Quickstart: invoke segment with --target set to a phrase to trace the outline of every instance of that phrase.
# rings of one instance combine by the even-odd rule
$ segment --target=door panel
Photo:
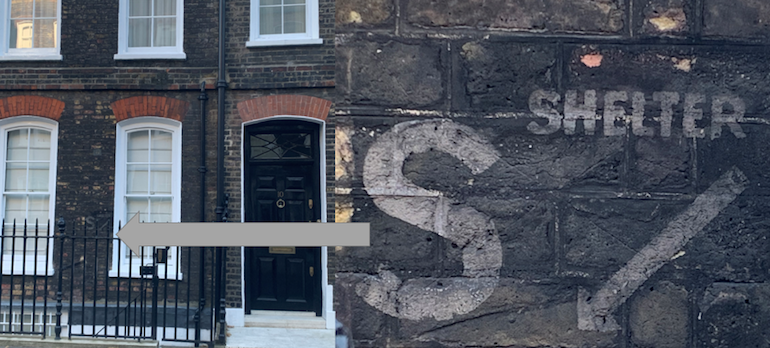
[[[269,301],[278,302],[278,295],[277,282],[273,281],[258,282],[257,287],[258,290],[256,294],[258,301]],[[258,271],[258,277],[262,279],[269,280],[274,279],[277,272],[277,260],[273,257],[259,257],[258,260],[259,264]]]

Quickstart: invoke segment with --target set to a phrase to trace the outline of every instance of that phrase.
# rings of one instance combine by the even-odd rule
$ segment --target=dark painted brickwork
[[[0,88],[14,90],[78,89],[99,90],[128,89],[153,90],[174,90],[197,89],[201,82],[206,82],[209,88],[213,88],[216,78],[218,55],[218,2],[201,0],[185,1],[184,20],[184,48],[187,58],[183,60],[151,59],[141,60],[113,60],[118,48],[118,1],[90,0],[62,0],[61,48],[62,61],[0,61]],[[227,78],[230,89],[257,89],[315,87],[334,87],[335,54],[334,49],[334,1],[322,0],[319,7],[320,35],[325,43],[319,45],[249,48],[245,46],[249,36],[249,14],[250,0],[228,1],[227,32]]]
[[[0,67],[0,78],[7,82],[3,85],[0,85],[0,89],[11,90],[110,90],[121,89],[156,90],[199,90],[201,82],[206,82],[208,90],[214,88],[216,77],[216,67],[200,68],[165,68],[161,67],[135,68],[110,67],[106,68],[93,67],[81,68],[7,68],[6,66],[17,62],[1,62]]]
[[[59,120],[56,217],[63,217],[67,220],[85,217],[112,211],[114,203],[115,147],[115,116],[109,104],[122,99],[142,95],[135,93],[50,91],[52,92],[31,92],[23,94],[53,98],[64,102],[64,109]],[[189,185],[182,185],[182,221],[199,221],[199,175],[197,170],[199,163],[200,106],[197,98],[199,93],[164,92],[156,95],[187,101],[190,106],[182,122],[183,135],[182,172],[183,183],[189,182]],[[0,92],[0,98],[16,95],[8,92]],[[212,119],[207,122],[215,122],[215,111]]]
[[[686,0],[470,1],[466,3],[419,0],[339,0],[337,5],[336,198],[336,221],[371,221],[371,248],[340,248],[336,253],[335,307],[339,319],[350,328],[357,347],[767,347],[770,337],[765,329],[770,321],[770,237],[767,220],[770,123],[768,32],[770,4],[753,0]]]
[[[65,58],[61,62],[29,62],[25,61],[3,62],[1,66],[6,67],[155,67],[192,67],[215,66],[217,59],[216,49],[217,41],[217,3],[209,1],[185,1],[184,32],[184,51],[187,55],[187,60],[139,60],[115,61],[112,56],[118,52],[118,1],[92,0],[62,0],[61,53]]]
[[[124,92],[64,91],[30,91],[22,95],[33,100],[42,97],[51,98],[64,103],[64,109],[59,118],[55,217],[66,220],[66,230],[67,234],[110,236],[113,232],[114,191],[115,183],[115,124],[116,120],[110,104],[121,99],[146,95],[141,93]],[[199,221],[200,197],[199,174],[197,170],[199,165],[200,109],[197,93],[163,92],[155,95],[187,101],[190,106],[182,122],[182,160],[181,221]],[[110,296],[114,297],[118,286],[114,278],[108,282],[101,281],[107,279],[104,255],[111,255],[112,246],[102,241],[98,246],[91,242],[83,245],[82,240],[75,245],[75,255],[86,255],[75,268],[75,293],[79,296],[85,288],[87,300],[93,298],[92,290],[96,289],[97,297],[105,293],[105,285],[109,285]],[[95,286],[91,279],[83,280],[83,267],[90,271],[94,263],[94,254],[99,256],[97,270],[100,280]],[[196,257],[189,263],[184,254],[182,258],[182,271],[195,278],[198,269]],[[55,301],[56,282],[48,280],[48,297],[49,301]],[[69,294],[71,273],[64,271],[65,294]],[[45,293],[43,278],[38,278],[39,301]],[[125,281],[119,285],[124,297],[129,287]],[[27,295],[31,294],[32,277],[27,277]],[[8,92],[0,92],[0,99],[19,94]],[[214,191],[214,177],[209,176],[209,190]],[[65,247],[66,257],[72,257],[68,251],[71,247],[71,240]],[[175,282],[168,282],[168,291],[173,293]],[[213,168],[216,159],[210,156],[208,167]],[[9,280],[6,276],[2,289],[9,289]],[[215,122],[215,112],[209,114],[209,123]],[[17,277],[15,286],[20,290],[22,280]],[[59,271],[58,258],[54,258],[54,268]],[[139,288],[135,281],[131,288],[135,293]],[[54,255],[58,255],[59,247],[57,243]],[[187,285],[180,285],[185,291]],[[197,292],[197,285],[192,291]]]

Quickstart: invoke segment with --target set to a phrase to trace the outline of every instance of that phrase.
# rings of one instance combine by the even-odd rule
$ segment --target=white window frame
[[[0,192],[5,192],[5,180],[6,170],[5,166],[6,156],[7,132],[17,129],[26,129],[31,128],[44,130],[50,132],[51,142],[49,177],[49,223],[48,230],[49,236],[53,235],[55,224],[56,181],[57,175],[58,123],[50,119],[33,116],[18,116],[0,120],[0,159]],[[49,238],[48,247],[47,263],[45,257],[38,256],[38,260],[34,263],[34,257],[27,256],[25,264],[23,255],[2,255],[2,275],[54,275],[54,270],[52,265],[54,248],[53,240]],[[4,193],[0,198],[0,214],[4,219],[5,209]],[[0,243],[0,253],[2,253],[2,243]],[[13,257],[13,269],[11,269],[11,261]],[[21,235],[18,228],[17,235]],[[35,267],[38,268],[35,274]],[[33,227],[34,222],[30,222]]]
[[[306,0],[306,33],[284,34],[260,35],[259,30],[260,27],[259,20],[260,0],[250,0],[251,7],[250,12],[250,38],[246,45],[248,47],[278,46],[301,45],[309,45],[322,44],[323,42],[319,35],[319,4],[318,0]]]
[[[32,60],[62,60],[62,55],[60,54],[61,40],[61,12],[62,0],[57,0],[57,16],[55,29],[56,33],[56,47],[52,48],[22,48],[12,49],[9,47],[10,43],[10,29],[11,21],[10,17],[11,9],[11,0],[0,0],[0,61],[19,60],[29,61]]]
[[[177,121],[159,117],[148,116],[133,118],[119,122],[116,126],[115,183],[114,188],[115,193],[113,226],[114,236],[119,230],[119,223],[125,225],[126,205],[125,201],[127,178],[127,134],[132,131],[143,130],[160,130],[172,133],[172,170],[171,179],[173,200],[172,205],[172,222],[181,222],[181,201],[182,123]],[[129,258],[125,256],[128,249],[125,243],[115,240],[113,247],[113,260],[109,273],[109,277],[124,277],[141,278],[140,269],[141,263],[135,259],[129,269]],[[182,280],[181,266],[176,263],[178,248],[172,247],[168,251],[167,267],[159,264],[158,271],[158,278],[173,280]],[[120,274],[118,274],[118,263],[120,263]]]
[[[113,56],[115,60],[157,59],[187,59],[183,49],[183,43],[184,35],[183,31],[184,25],[184,0],[177,0],[176,15],[176,46],[160,47],[128,47],[129,21],[129,0],[120,0],[119,5],[118,53]]]

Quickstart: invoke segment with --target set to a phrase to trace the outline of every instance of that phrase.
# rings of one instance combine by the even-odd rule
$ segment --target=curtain
[[[260,0],[260,35],[303,33],[306,31],[306,9],[305,0]]]
[[[129,5],[129,47],[153,47],[176,46],[176,10],[177,0],[130,0]]]
[[[128,133],[127,147],[126,214],[124,224],[138,212],[140,213],[140,222],[172,222],[172,214],[172,136],[170,132],[155,130],[141,130]],[[145,248],[145,257],[151,257],[152,248]],[[127,249],[126,256],[131,256],[131,251]]]
[[[16,236],[23,236],[25,219],[27,223],[27,236],[47,235],[47,231],[49,215],[49,180],[51,144],[49,131],[27,128],[14,130],[7,133],[5,169],[6,178],[5,183],[4,203],[5,208],[4,215],[5,222],[4,231],[5,236],[13,235],[15,223]],[[19,254],[24,250],[24,242],[22,238],[15,238],[15,244],[12,238],[4,238],[3,243],[3,250],[8,253],[13,247]],[[45,239],[38,239],[38,254],[45,253]],[[26,253],[31,253],[35,252],[35,242],[27,241]],[[35,228],[36,223],[38,227],[37,232]]]

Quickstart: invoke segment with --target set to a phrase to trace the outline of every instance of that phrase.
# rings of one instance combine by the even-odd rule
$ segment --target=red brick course
[[[332,104],[331,101],[315,97],[300,95],[272,95],[252,99],[240,102],[237,105],[238,110],[241,117],[244,122],[280,115],[305,116],[323,120],[325,121]]]
[[[59,100],[51,98],[39,96],[21,95],[23,96],[16,96],[0,99],[0,119],[17,116],[37,116],[49,118],[58,121],[60,118],[66,104]]]
[[[129,118],[147,116],[152,116],[168,118],[178,121],[182,121],[189,108],[189,102],[184,101],[172,98],[156,96],[137,96],[119,100],[112,103],[111,106],[117,122],[125,120]]]

